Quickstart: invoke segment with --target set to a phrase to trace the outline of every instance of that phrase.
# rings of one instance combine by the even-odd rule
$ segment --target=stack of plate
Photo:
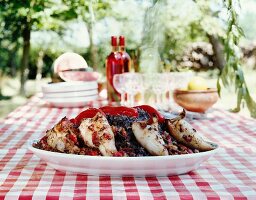
[[[89,102],[97,99],[98,97],[98,86],[97,81],[77,81],[73,82],[67,82],[53,83],[47,84],[42,86],[43,98],[43,99],[51,105],[57,107],[78,107],[85,106]]]

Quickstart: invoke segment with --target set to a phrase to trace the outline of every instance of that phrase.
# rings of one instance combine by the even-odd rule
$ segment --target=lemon
[[[195,77],[191,79],[188,84],[188,90],[207,90],[208,87],[205,79],[201,77]]]

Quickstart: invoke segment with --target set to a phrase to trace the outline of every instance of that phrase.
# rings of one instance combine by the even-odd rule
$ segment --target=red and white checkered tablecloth
[[[208,114],[206,119],[196,120],[192,121],[193,126],[210,139],[220,145],[221,149],[217,154],[204,163],[196,170],[184,175],[165,177],[122,177],[100,176],[93,176],[57,171],[48,166],[31,152],[27,150],[26,144],[28,140],[39,138],[44,135],[45,131],[50,128],[59,120],[64,116],[71,117],[75,116],[84,108],[54,108],[48,107],[42,103],[38,97],[33,97],[28,103],[20,107],[8,115],[4,120],[0,122],[0,199],[86,199],[120,199],[206,199],[256,199],[256,120],[250,119],[221,110],[214,110]],[[101,106],[102,102],[94,102],[91,106]]]

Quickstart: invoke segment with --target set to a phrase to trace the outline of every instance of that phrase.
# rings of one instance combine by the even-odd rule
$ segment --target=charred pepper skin
[[[111,106],[105,106],[98,109],[96,108],[89,108],[80,113],[78,116],[73,119],[69,120],[73,123],[77,125],[80,125],[81,121],[86,118],[91,118],[93,117],[99,112],[104,115],[116,116],[120,115],[137,118],[139,115],[138,109],[140,109],[146,112],[150,117],[149,121],[150,119],[152,122],[152,118],[155,117],[156,117],[159,123],[164,123],[165,121],[165,119],[163,115],[159,113],[156,109],[148,105],[142,105],[134,107],[116,106],[117,107]]]
[[[129,117],[133,117],[137,118],[138,117],[138,113],[137,109],[129,107],[121,106],[113,107],[115,106],[106,106],[99,108],[99,109],[107,115],[115,116],[120,115],[124,115]]]
[[[105,115],[100,109],[94,108],[89,108],[83,111],[79,114],[78,115],[78,116],[73,119],[70,120],[70,121],[79,126],[80,125],[82,120],[86,118],[92,118],[99,112],[105,116]]]
[[[156,117],[159,123],[164,123],[165,121],[165,119],[163,115],[159,113],[156,109],[148,105],[139,105],[141,106],[137,106],[133,108],[139,108],[143,110],[149,114],[152,122],[153,124],[152,118],[155,117]]]

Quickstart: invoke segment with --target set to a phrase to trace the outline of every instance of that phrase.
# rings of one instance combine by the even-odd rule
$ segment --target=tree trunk
[[[98,64],[97,49],[98,48],[94,45],[93,40],[93,24],[89,22],[88,28],[89,36],[90,45],[89,50],[92,63],[92,66],[95,71],[97,70]]]
[[[0,101],[2,96],[3,96],[2,93],[3,79],[3,73],[1,69],[0,72]]]
[[[215,58],[213,63],[215,67],[219,68],[221,71],[224,67],[225,65],[225,60],[223,46],[221,42],[218,37],[219,36],[213,35],[207,35],[209,40],[212,45],[213,50]]]
[[[25,94],[25,82],[27,77],[26,71],[28,68],[29,61],[30,43],[31,27],[29,22],[27,22],[24,27],[22,35],[23,39],[23,50],[20,69],[21,70],[20,81],[20,93],[23,97]]]
[[[44,51],[40,50],[42,51],[39,51],[37,62],[37,67],[36,82],[36,91],[38,92],[40,89],[40,82],[42,78],[42,73],[44,61],[43,60],[45,53],[44,55]]]
[[[44,55],[44,51],[40,50],[42,51],[39,51],[37,62],[37,69],[36,80],[39,81],[40,81],[42,77],[42,73],[44,61],[43,62]]]
[[[19,49],[19,45],[17,42],[14,47],[10,52],[9,57],[10,58],[9,63],[10,68],[11,66],[11,70],[10,72],[12,77],[15,77],[17,74],[17,66],[16,59],[13,59],[17,57],[18,49]]]

